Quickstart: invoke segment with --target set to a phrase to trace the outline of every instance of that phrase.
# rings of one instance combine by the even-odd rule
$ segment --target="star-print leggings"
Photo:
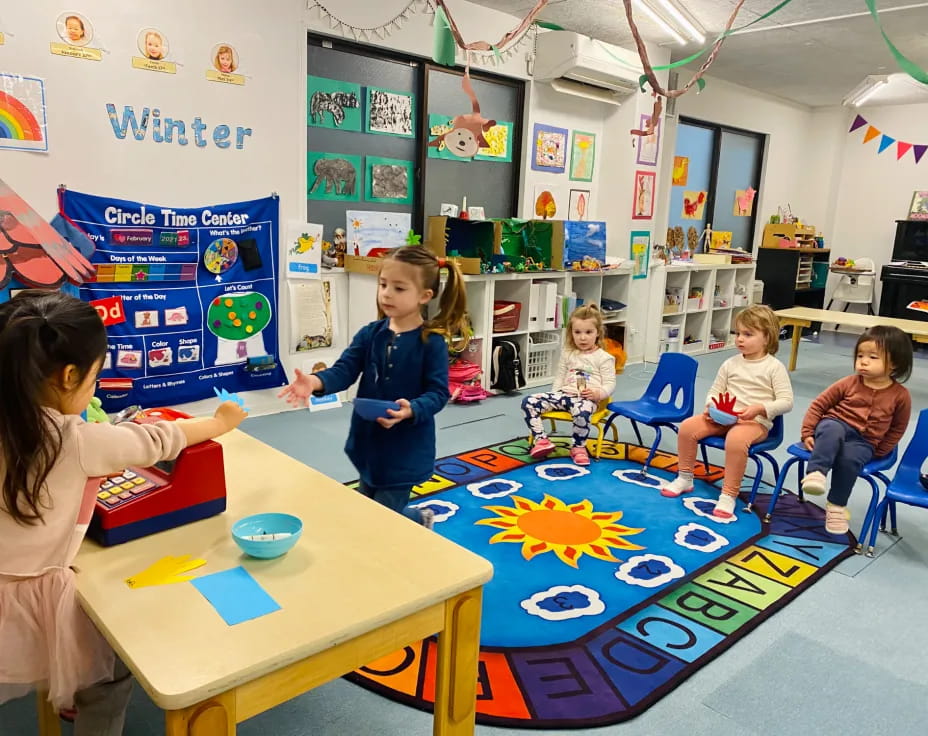
[[[526,423],[535,441],[546,436],[541,415],[549,411],[567,411],[571,414],[573,421],[573,444],[577,447],[583,447],[590,433],[590,418],[597,408],[596,402],[578,397],[556,392],[534,394],[526,397],[521,404]]]

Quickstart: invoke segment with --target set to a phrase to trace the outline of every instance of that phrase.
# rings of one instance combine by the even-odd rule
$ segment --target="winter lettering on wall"
[[[95,275],[81,287],[81,297],[95,306],[107,326],[108,348],[97,392],[108,412],[134,403],[149,407],[189,402],[214,396],[214,388],[237,392],[276,387],[286,382],[278,360],[277,299],[278,198],[274,197],[200,208],[173,208],[105,198],[63,190],[63,211],[85,230],[98,247],[92,259]]]
[[[254,133],[251,127],[221,124],[211,127],[198,116],[194,117],[189,126],[185,120],[162,115],[160,108],[144,107],[137,111],[135,107],[126,105],[120,115],[113,103],[106,103],[106,109],[113,132],[117,139],[124,140],[130,137],[138,141],[149,139],[156,143],[175,143],[185,147],[192,141],[196,147],[206,147],[211,141],[217,148],[243,150],[246,140]]]

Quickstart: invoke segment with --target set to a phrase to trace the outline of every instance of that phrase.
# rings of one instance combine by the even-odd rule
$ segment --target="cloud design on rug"
[[[456,514],[460,507],[456,504],[452,502],[439,499],[434,499],[409,506],[415,509],[420,509],[427,508],[433,511],[434,515],[433,521],[437,523],[448,519],[452,517]]]
[[[590,470],[586,468],[577,466],[571,463],[550,463],[552,464],[535,465],[535,473],[542,479],[550,481],[557,481],[570,480],[590,474]]]
[[[729,540],[710,529],[694,522],[679,526],[673,539],[677,544],[686,548],[707,553],[715,551],[729,544]]]
[[[666,480],[657,476],[645,473],[642,480],[642,470],[622,469],[613,471],[612,476],[624,482],[641,486],[652,489],[659,489]]]
[[[619,567],[615,574],[616,578],[629,584],[649,588],[655,588],[663,585],[686,574],[685,570],[670,558],[665,556],[652,554],[645,554],[631,557]]]
[[[469,484],[465,487],[474,497],[487,499],[498,498],[508,496],[522,488],[523,484],[513,480],[501,478],[491,478],[491,479]]]
[[[683,500],[684,506],[696,515],[706,518],[718,524],[726,524],[738,521],[737,514],[727,517],[717,517],[712,514],[716,504],[713,500],[697,497],[690,496]]]
[[[582,585],[559,585],[534,594],[529,598],[522,601],[520,605],[528,614],[552,621],[559,621],[587,616],[599,615],[605,611],[605,605],[597,591]]]

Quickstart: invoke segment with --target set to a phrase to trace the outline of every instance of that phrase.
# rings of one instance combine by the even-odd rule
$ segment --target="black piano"
[[[897,220],[897,225],[892,257],[893,265],[885,265],[881,271],[882,291],[880,301],[879,314],[883,316],[924,321],[928,321],[928,311],[913,310],[908,308],[909,304],[915,301],[928,301],[928,221],[904,220]]]

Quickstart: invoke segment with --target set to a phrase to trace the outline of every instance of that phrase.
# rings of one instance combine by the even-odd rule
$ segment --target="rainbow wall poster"
[[[44,81],[41,79],[5,73],[0,73],[0,148],[35,151],[48,151]]]

